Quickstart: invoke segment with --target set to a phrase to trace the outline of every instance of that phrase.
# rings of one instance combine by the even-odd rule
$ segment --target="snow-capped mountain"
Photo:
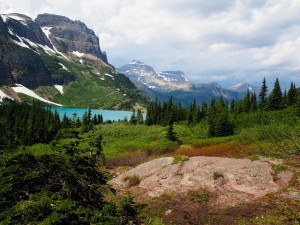
[[[129,63],[117,69],[118,72],[125,74],[129,78],[130,78],[133,83],[140,87],[143,85],[148,88],[153,89],[159,91],[165,91],[184,90],[188,90],[191,88],[191,84],[185,76],[182,71],[167,71],[157,72],[150,66],[138,60],[134,60]]]
[[[149,99],[138,90],[128,78],[122,74],[117,74],[114,67],[109,64],[107,60],[106,53],[101,51],[99,39],[95,34],[93,30],[89,29],[83,22],[76,20],[74,21],[64,16],[49,14],[41,14],[34,20],[25,15],[17,13],[12,13],[8,14],[0,14],[0,103],[5,99],[9,99],[19,101],[29,101],[24,95],[50,104],[75,106],[84,107],[94,107],[112,109],[129,109],[138,102],[141,106]]]
[[[244,83],[240,83],[229,87],[228,89],[233,91],[240,92],[247,92],[248,89],[251,93],[257,93],[255,94],[259,93],[260,89],[259,87],[250,85],[251,84]]]
[[[204,102],[209,102],[213,98],[217,98],[217,99],[221,96],[228,101],[232,99],[238,100],[245,94],[223,88],[216,83],[202,84],[192,84],[187,78],[182,71],[168,71],[156,72],[154,68],[138,60],[134,60],[129,63],[117,69],[118,72],[124,74],[141,90],[152,98],[153,100],[157,97],[162,101],[166,101],[172,95],[174,102],[180,102],[187,107],[195,98],[198,103]]]

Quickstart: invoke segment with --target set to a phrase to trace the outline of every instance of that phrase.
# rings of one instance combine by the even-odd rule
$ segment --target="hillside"
[[[0,16],[0,54],[2,55],[0,63],[0,88],[3,93],[17,101],[30,101],[38,95],[39,99],[45,102],[49,101],[66,106],[88,107],[108,109],[131,109],[137,105],[143,107],[149,101],[147,97],[138,90],[127,77],[116,72],[113,66],[108,63],[106,53],[101,51],[98,36],[83,23],[79,21],[73,21],[63,16],[44,14],[40,15],[34,20],[22,14],[6,14]],[[16,90],[17,85],[21,85],[28,89],[21,94]]]

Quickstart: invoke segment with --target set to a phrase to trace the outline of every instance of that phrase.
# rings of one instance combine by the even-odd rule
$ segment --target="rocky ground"
[[[248,224],[261,224],[260,220],[264,221],[271,210],[273,213],[278,211],[278,215],[283,215],[287,211],[281,212],[280,205],[292,206],[295,219],[290,223],[283,222],[274,224],[294,224],[295,220],[300,224],[300,196],[299,159],[295,158],[291,159],[287,162],[281,159],[274,159],[261,157],[253,159],[237,159],[231,158],[198,156],[189,158],[185,157],[169,157],[159,158],[142,164],[132,169],[117,175],[109,183],[118,190],[125,191],[129,190],[135,194],[136,198],[139,203],[146,204],[152,209],[147,212],[155,217],[159,216],[168,224],[239,224],[241,221],[252,222]],[[256,216],[262,214],[265,216],[257,218],[258,222],[255,223]],[[273,216],[274,221],[280,221],[280,219]],[[272,224],[274,223],[271,222],[262,224]]]

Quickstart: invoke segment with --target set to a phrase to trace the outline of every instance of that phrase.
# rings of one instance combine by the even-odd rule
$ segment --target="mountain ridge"
[[[219,99],[222,96],[226,100],[230,101],[232,99],[238,100],[242,98],[245,93],[227,89],[223,88],[217,83],[199,84],[194,84],[190,82],[183,72],[179,70],[177,71],[171,71],[169,70],[160,72],[156,72],[154,68],[150,66],[145,63],[138,60],[133,60],[125,65],[121,67],[117,68],[117,71],[125,75],[142,91],[150,96],[153,101],[157,97],[162,101],[166,101],[171,95],[175,102],[180,102],[187,107],[195,98],[198,103],[209,102],[213,98]]]
[[[75,107],[90,107],[106,109],[131,109],[137,105],[144,108],[149,99],[138,90],[127,77],[122,74],[118,74],[113,67],[107,61],[106,53],[101,51],[99,39],[92,30],[87,27],[83,22],[70,20],[67,17],[49,14],[37,15],[39,19],[33,20],[29,17],[25,15],[17,13],[2,14],[0,18],[0,87],[2,92],[6,95],[13,98],[18,101],[28,101],[28,97],[25,98],[12,88],[21,85],[29,89],[34,92],[30,98],[37,95],[45,100],[59,104]],[[27,95],[29,91],[23,93]]]

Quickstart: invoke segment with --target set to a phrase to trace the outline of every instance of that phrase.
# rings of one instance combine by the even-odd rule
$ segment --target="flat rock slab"
[[[121,174],[109,182],[112,186],[118,189],[128,189],[128,178],[136,176],[140,179],[140,183],[134,188],[139,188],[145,190],[148,195],[157,197],[167,191],[173,191],[179,193],[183,193],[191,190],[195,190],[200,188],[204,188],[211,191],[223,193],[237,193],[250,195],[254,197],[261,197],[269,193],[277,192],[287,186],[293,175],[291,172],[285,171],[281,174],[275,174],[270,164],[261,160],[253,161],[246,159],[239,159],[216,157],[208,157],[201,156],[197,157],[192,157],[187,161],[173,164],[173,157],[160,158],[140,165],[133,169]]]

